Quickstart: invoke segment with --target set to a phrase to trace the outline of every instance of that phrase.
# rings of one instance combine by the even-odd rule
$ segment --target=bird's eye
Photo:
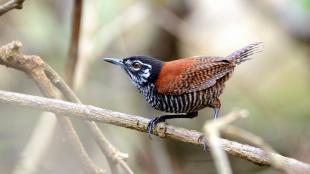
[[[141,64],[137,62],[136,62],[132,63],[132,65],[133,69],[138,70],[141,68]]]

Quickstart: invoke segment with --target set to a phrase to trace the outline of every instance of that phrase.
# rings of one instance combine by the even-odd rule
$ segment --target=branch
[[[150,120],[146,118],[141,117],[99,108],[89,105],[78,104],[52,99],[9,92],[0,91],[0,102],[33,108],[35,109],[53,112],[60,115],[65,115],[81,119],[106,123],[139,131],[142,132],[146,132],[147,125]],[[219,144],[228,154],[242,158],[258,165],[265,165],[270,166],[272,162],[268,154],[259,148],[221,138],[219,140]],[[168,138],[184,142],[203,146],[204,142],[209,140],[201,134],[203,133],[194,130],[190,130],[160,123],[156,128],[155,134],[163,138]],[[278,155],[278,157],[282,159],[283,164],[297,171],[302,171],[305,173],[310,172],[310,165],[294,159]]]
[[[74,104],[62,101],[48,99],[32,96],[34,99],[30,97],[26,101],[26,105],[23,101],[23,97],[28,97],[30,96],[19,94],[19,98],[12,98],[8,97],[8,100],[4,99],[7,95],[2,95],[3,92],[0,91],[0,98],[4,97],[2,101],[6,103],[12,103],[16,102],[22,105],[34,107],[38,107],[42,110],[55,111],[55,113],[70,113],[71,116],[76,116],[80,118],[95,121],[104,122],[141,131],[145,132],[146,126],[149,120],[144,118],[120,113],[89,106],[78,104]],[[36,56],[28,56],[22,55],[23,57],[17,52],[20,46],[20,42],[15,42],[0,49],[0,64],[5,64],[4,60],[16,60],[14,64],[7,65],[24,71],[28,74],[35,74],[37,68],[42,67],[42,60],[37,58]],[[266,152],[258,148],[223,139],[219,139],[220,146],[231,155],[238,156],[260,165],[271,165],[272,161]],[[166,126],[163,124],[159,124],[157,128],[157,134],[162,137],[167,137],[189,143],[202,145],[206,138],[199,132],[171,126]],[[299,171],[306,171],[303,173],[309,172],[310,168],[309,165],[296,160],[278,155],[279,158],[283,159],[283,164]],[[56,84],[59,83],[59,79],[55,78],[52,83]],[[38,99],[42,99],[41,104],[36,102]],[[48,74],[46,68],[44,73]],[[52,79],[50,75],[48,75],[50,79]],[[15,94],[13,93],[5,93],[8,94]],[[63,86],[64,89],[67,86]]]
[[[271,165],[276,169],[277,169],[282,173],[294,174],[297,173],[304,173],[303,170],[299,170],[295,168],[290,168],[290,166],[286,166],[284,162],[283,163],[283,158],[277,153],[275,151],[270,145],[265,142],[264,141],[261,137],[257,136],[252,133],[234,126],[228,125],[226,127],[221,130],[225,135],[229,135],[229,136],[244,140],[257,146],[262,148],[268,155],[269,156],[271,161]]]
[[[53,85],[47,77],[44,71],[45,64],[40,57],[31,55],[23,55],[19,53],[19,48],[23,45],[19,42],[15,41],[0,48],[0,64],[20,70],[24,72],[32,78],[38,87],[45,96],[53,98],[61,98],[61,94],[58,91]],[[78,157],[82,165],[82,168],[85,173],[103,173],[104,171],[95,165],[88,155],[77,134],[73,126],[71,121],[67,118],[57,115],[57,118],[63,129],[75,153]]]
[[[223,151],[218,144],[219,137],[221,132],[228,136],[240,139],[255,145],[263,149],[269,157],[271,165],[282,173],[293,174],[300,173],[298,174],[310,172],[301,168],[292,168],[284,162],[285,159],[280,155],[268,144],[260,137],[252,133],[237,127],[230,125],[233,121],[235,121],[240,118],[244,118],[248,115],[246,111],[241,111],[237,112],[233,112],[216,120],[207,121],[204,127],[204,130],[209,140],[210,149],[214,159],[218,172],[225,174],[232,173],[227,156]]]
[[[24,1],[25,0],[11,0],[7,2],[0,6],[0,16],[1,16],[9,11],[13,9],[22,9]]]
[[[79,58],[79,46],[81,25],[83,6],[83,0],[74,0],[74,2],[71,20],[72,20],[71,27],[71,37],[66,66],[65,70],[66,74],[65,78],[68,85],[64,82],[61,78],[50,66],[46,65],[45,72],[54,85],[60,90],[67,100],[77,103],[82,103],[70,88],[75,89],[75,79],[76,69]],[[101,151],[106,155],[109,162],[115,164],[119,164],[127,173],[132,174],[133,172],[128,165],[124,160],[128,158],[128,154],[122,153],[112,145],[104,135],[96,124],[95,122],[85,121],[86,126],[90,131],[97,144],[98,144]]]
[[[71,34],[71,38],[66,67],[66,82],[64,82],[60,76],[49,66],[46,63],[45,72],[48,77],[56,87],[60,90],[67,100],[77,103],[81,103],[81,102],[71,89],[75,89],[75,77],[77,64],[79,57],[79,45],[81,25],[82,14],[83,6],[83,0],[75,0],[74,3],[72,15]],[[127,173],[132,174],[133,172],[128,165],[124,160],[128,158],[128,154],[122,153],[112,145],[104,135],[96,124],[95,122],[90,122],[86,121],[85,123],[88,128],[91,132],[93,137],[99,146],[99,147],[104,154],[107,155],[109,162],[115,163],[120,165]]]
[[[123,153],[121,152],[113,146],[103,134],[100,130],[100,129],[95,122],[91,122],[87,121],[88,122],[84,122],[91,132],[94,138],[102,152],[107,155],[108,159],[110,159],[110,161],[114,162],[120,165],[126,172],[130,174],[134,172],[131,169],[125,161],[128,157],[128,154]],[[78,103],[82,103],[79,99],[71,89],[51,67],[46,64],[45,68],[45,72],[48,77],[51,81],[62,93],[66,99],[72,102]]]
[[[23,71],[32,77],[39,87],[45,94],[47,96],[51,96],[54,98],[60,98],[60,95],[57,89],[55,89],[54,85],[59,89],[64,97],[68,100],[72,102],[81,103],[77,97],[60,76],[47,64],[45,64],[41,58],[37,56],[29,56],[18,53],[18,49],[22,46],[20,42],[13,42],[0,48],[0,64],[1,64]],[[112,145],[103,134],[98,126],[93,122],[85,121],[85,123],[102,152],[107,155],[108,159],[120,165],[127,173],[131,174],[133,172],[124,160],[129,156],[126,154],[121,152]]]

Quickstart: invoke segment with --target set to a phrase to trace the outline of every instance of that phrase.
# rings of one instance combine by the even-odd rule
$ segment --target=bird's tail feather
[[[227,60],[235,64],[239,64],[245,61],[251,59],[248,57],[256,53],[261,52],[263,47],[262,42],[257,42],[252,44],[251,44],[233,53],[226,57],[226,61]]]

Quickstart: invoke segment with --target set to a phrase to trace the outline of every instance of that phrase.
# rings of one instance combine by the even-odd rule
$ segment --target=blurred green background
[[[126,57],[132,55],[149,55],[166,61],[182,57],[199,55],[216,56],[225,56],[253,42],[260,41],[264,43],[264,51],[253,56],[254,59],[243,64],[237,68],[233,76],[228,82],[224,93],[221,97],[223,107],[220,114],[223,115],[233,110],[243,108],[248,109],[251,115],[247,118],[239,121],[235,124],[260,136],[274,147],[280,154],[310,163],[310,4],[310,0],[257,0],[253,1],[241,0],[162,0],[158,1],[110,0],[84,1],[80,48],[80,58],[77,70],[77,93],[83,103],[117,111],[148,117],[161,114],[150,107],[132,85],[125,73],[116,67],[98,60],[101,57]],[[70,19],[73,1],[49,0],[26,0],[22,10],[14,10],[0,17],[0,43],[3,45],[13,40],[20,40],[23,44],[22,52],[41,56],[44,60],[63,76],[70,36]],[[104,124],[100,124],[104,133],[115,146],[130,156],[128,162],[136,173],[194,174],[205,173],[211,174],[216,172],[210,155],[197,146],[155,137],[151,142],[144,133]],[[12,173],[22,151],[28,141],[40,115],[38,111],[8,105],[0,104],[0,173]],[[36,173],[81,173],[81,169],[61,131],[57,131],[40,167]],[[31,79],[24,74],[15,70],[0,66],[0,89],[35,95],[41,95]],[[278,172],[271,168],[257,166],[235,157],[230,157],[234,173],[272,174]],[[103,161],[101,153],[82,123],[78,120],[73,121],[86,147],[98,165],[102,165]],[[212,118],[212,110],[204,108],[196,119],[178,119],[167,121],[171,124],[201,131],[204,121]]]

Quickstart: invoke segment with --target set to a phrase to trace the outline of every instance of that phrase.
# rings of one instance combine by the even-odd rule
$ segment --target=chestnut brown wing
[[[161,73],[160,73],[156,82],[156,86],[159,93],[169,94],[173,95],[177,95],[187,93],[198,91],[206,89],[216,84],[217,80],[226,75],[232,72],[235,66],[236,65],[220,57],[195,57],[191,58],[183,59],[165,63],[163,67]]]
[[[182,84],[185,84],[185,88],[181,90],[180,91],[179,93],[193,92],[203,90],[208,88],[216,84],[217,80],[221,78],[227,74],[232,72],[234,69],[235,65],[219,57],[210,57],[208,58],[202,57],[198,58],[196,58],[194,68],[190,68],[186,73],[182,75],[183,77],[181,81]]]

